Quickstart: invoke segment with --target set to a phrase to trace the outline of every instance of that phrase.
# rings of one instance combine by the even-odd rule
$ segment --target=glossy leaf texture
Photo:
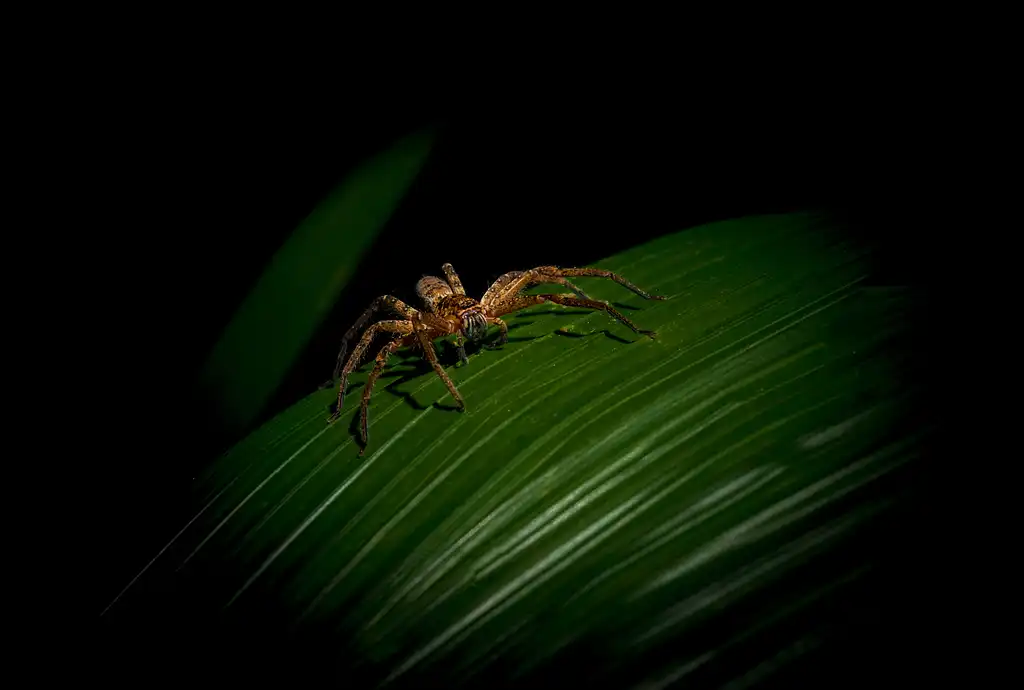
[[[106,611],[105,622],[162,621],[192,658],[216,659],[227,673],[338,674],[370,687],[512,685],[556,678],[658,687],[690,680],[743,680],[772,659],[797,657],[828,639],[816,612],[823,601],[841,600],[880,565],[873,544],[913,490],[911,470],[929,431],[916,412],[920,390],[913,347],[920,298],[913,289],[872,284],[873,248],[825,216],[808,213],[754,217],[721,222],[667,236],[596,263],[667,299],[648,302],[607,280],[583,279],[580,286],[594,297],[610,301],[658,338],[638,337],[602,313],[542,306],[510,318],[510,342],[501,350],[479,350],[466,366],[448,368],[468,407],[454,412],[443,383],[411,353],[391,366],[379,383],[370,407],[370,446],[361,458],[353,435],[364,366],[340,422],[325,424],[334,391],[318,391],[278,416],[222,457],[196,485],[197,514]]]

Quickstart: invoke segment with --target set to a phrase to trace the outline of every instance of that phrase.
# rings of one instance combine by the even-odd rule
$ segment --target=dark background
[[[232,443],[193,384],[204,357],[274,252],[315,205],[362,160],[420,127],[437,126],[439,135],[430,159],[329,317],[264,413],[264,419],[311,392],[330,375],[341,335],[373,297],[387,292],[412,301],[415,280],[452,261],[470,294],[479,295],[491,279],[506,271],[544,264],[585,265],[654,237],[711,221],[750,214],[822,208],[885,246],[873,280],[879,283],[932,285],[936,272],[917,233],[937,215],[924,204],[935,152],[926,155],[913,133],[917,108],[848,93],[797,95],[795,90],[767,89],[760,94],[706,96],[681,105],[628,99],[505,96],[445,103],[435,99],[361,111],[333,93],[304,101],[301,110],[280,107],[287,97],[265,89],[195,92],[185,88],[162,107],[140,105],[130,119],[131,145],[109,180],[119,188],[105,211],[111,232],[99,234],[93,249],[102,255],[95,282],[100,306],[92,314],[89,354],[99,378],[94,400],[117,400],[117,440],[105,443],[106,461],[93,468],[92,555],[97,580],[88,600],[97,613],[188,519],[187,493],[193,475]],[[95,426],[92,441],[107,438],[104,426]],[[161,443],[152,443],[153,427],[161,428]]]

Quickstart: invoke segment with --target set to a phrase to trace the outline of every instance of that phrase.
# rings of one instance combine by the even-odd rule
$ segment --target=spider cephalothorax
[[[393,296],[385,295],[377,298],[344,336],[333,377],[340,377],[337,409],[327,422],[333,422],[341,413],[348,376],[362,363],[365,353],[377,335],[387,334],[389,340],[379,351],[363,392],[360,417],[361,455],[368,443],[367,410],[373,386],[392,352],[405,345],[418,345],[435,371],[445,384],[460,410],[466,409],[461,395],[440,364],[432,342],[437,338],[453,334],[461,362],[468,362],[464,346],[465,340],[480,341],[490,325],[497,325],[501,331],[498,340],[486,348],[500,347],[506,343],[508,328],[500,316],[547,302],[563,305],[604,310],[637,333],[654,337],[654,332],[642,330],[607,303],[592,299],[570,281],[568,277],[602,277],[611,279],[646,299],[661,300],[665,298],[650,295],[620,276],[605,270],[592,268],[560,268],[549,266],[503,274],[491,285],[479,301],[467,296],[459,278],[450,263],[442,267],[445,277],[425,276],[417,283],[416,290],[425,307],[424,311],[415,310]],[[382,310],[403,318],[376,322],[366,329],[349,358],[345,360],[349,343],[374,313]],[[559,284],[571,290],[575,294],[522,294],[525,289],[544,283]]]
[[[446,281],[434,276],[425,276],[417,284],[416,293],[431,312],[447,320],[454,325],[460,335],[470,340],[481,340],[487,331],[487,320],[481,303],[461,292],[453,291],[453,286]],[[456,282],[457,290],[461,291],[462,287],[460,282]],[[452,271],[455,281],[459,278]]]

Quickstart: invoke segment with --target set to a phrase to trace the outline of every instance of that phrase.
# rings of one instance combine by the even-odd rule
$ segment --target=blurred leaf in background
[[[280,249],[222,333],[202,371],[201,384],[228,433],[239,433],[255,420],[299,356],[355,272],[362,257],[396,209],[429,156],[435,135],[430,128],[414,132],[355,169],[299,226]]]
[[[844,646],[841,631],[867,612],[881,612],[895,554],[913,554],[901,517],[920,490],[913,473],[932,428],[921,410],[924,352],[919,327],[923,294],[905,286],[872,284],[875,248],[826,215],[805,213],[742,218],[670,235],[595,262],[670,300],[649,303],[608,281],[592,280],[583,289],[624,309],[638,325],[658,331],[657,341],[635,336],[599,312],[541,307],[509,317],[510,341],[502,350],[476,352],[469,366],[449,369],[468,406],[464,414],[449,411],[444,386],[417,355],[402,352],[379,382],[370,407],[370,447],[361,459],[353,436],[358,394],[338,424],[324,424],[334,391],[316,392],[262,426],[197,478],[194,516],[106,610],[105,622],[133,632],[148,624],[174,631],[175,644],[156,653],[226,673],[225,679],[301,678],[324,674],[400,686],[491,687],[559,679],[659,687],[685,680],[703,685],[750,684],[791,672],[803,657]],[[368,366],[351,383],[358,392]]]

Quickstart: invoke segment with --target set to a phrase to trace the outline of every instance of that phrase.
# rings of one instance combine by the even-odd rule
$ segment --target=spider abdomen
[[[416,285],[416,292],[418,296],[422,301],[429,311],[439,314],[441,313],[440,304],[444,298],[453,296],[452,289],[445,280],[434,276],[425,276],[420,279]]]

